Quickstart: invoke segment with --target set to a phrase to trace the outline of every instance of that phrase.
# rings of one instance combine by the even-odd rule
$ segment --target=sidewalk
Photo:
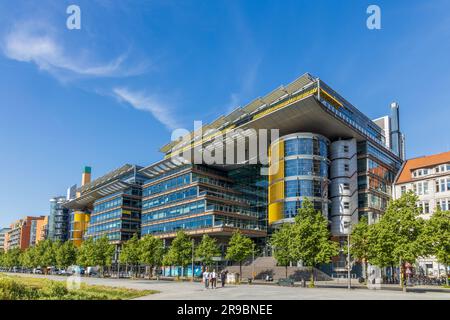
[[[351,283],[351,289],[381,290],[402,291],[402,288],[397,284],[381,284],[379,289],[375,288],[369,289],[367,285],[358,282],[354,280]],[[406,292],[435,292],[450,293],[450,288],[444,288],[440,286],[427,286],[422,285],[418,286],[410,286],[406,288]],[[347,282],[340,280],[333,281],[315,281],[315,287],[320,288],[330,288],[347,289]],[[263,280],[253,280],[251,285],[256,285],[279,286],[277,281],[268,282]],[[293,287],[301,287],[301,282],[295,282]],[[305,285],[308,286],[308,280]],[[247,282],[244,283],[247,284]]]

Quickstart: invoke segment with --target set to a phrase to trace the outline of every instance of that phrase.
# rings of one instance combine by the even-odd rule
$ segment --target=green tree
[[[178,231],[176,236],[173,240],[168,251],[163,259],[163,264],[167,266],[181,266],[183,275],[184,275],[184,270],[187,265],[191,262],[192,256],[192,244],[191,240],[184,231]]]
[[[137,277],[138,271],[138,267],[140,260],[140,244],[141,244],[136,233],[135,235],[134,233],[133,237],[123,244],[119,259],[121,263],[125,263],[131,265],[136,277]]]
[[[77,264],[84,267],[90,266],[94,266],[96,265],[94,246],[94,240],[91,238],[89,238],[84,241],[83,242],[81,246],[79,247],[77,257]]]
[[[390,202],[384,214],[377,223],[370,227],[368,241],[368,258],[370,263],[382,267],[399,265],[401,272],[400,286],[404,287],[404,267],[406,262],[414,263],[418,257],[426,254],[426,248],[422,243],[422,239],[421,234],[424,229],[424,220],[419,218],[420,210],[416,205],[418,198],[411,192],[407,192],[399,199],[390,201]]]
[[[38,267],[38,262],[37,251],[35,247],[31,247],[27,249],[21,254],[21,262],[20,262],[23,267],[30,268],[34,268]]]
[[[368,240],[369,234],[369,229],[370,227],[368,223],[368,219],[364,216],[352,229],[350,243],[351,241],[350,251],[352,256],[357,260],[363,264],[364,268],[364,277],[367,281],[367,270],[368,258],[369,244]]]
[[[4,253],[3,249],[0,249],[0,267],[5,267],[4,259],[5,255],[5,251]]]
[[[149,266],[149,278],[153,277],[153,269],[161,266],[164,254],[164,248],[163,241],[151,235],[145,235],[140,241],[140,262],[145,264]]]
[[[112,243],[111,245],[109,239],[106,235],[94,241],[93,246],[93,262],[94,262],[92,266],[100,266],[102,270],[102,274],[104,275],[106,267],[110,267],[112,265],[112,261],[115,251],[115,247]]]
[[[199,245],[198,245],[195,253],[196,257],[200,258],[204,266],[210,266],[213,262],[213,257],[219,256],[220,254],[220,249],[217,243],[217,239],[212,238],[205,234],[206,235],[203,235],[202,239]]]
[[[428,254],[435,256],[439,263],[443,264],[445,266],[446,278],[446,284],[448,287],[449,283],[447,270],[450,263],[450,211],[441,211],[438,206],[438,209],[431,217],[428,221],[426,221],[421,243],[422,243],[426,246]]]
[[[47,273],[47,267],[55,266],[56,264],[56,251],[60,245],[60,243],[58,242],[51,242],[53,241],[46,239],[48,240],[41,241],[35,246],[37,263],[40,267],[44,268],[44,272]]]
[[[71,241],[66,241],[58,247],[57,246],[56,253],[56,266],[59,268],[64,269],[70,266],[75,264],[77,259],[77,249]]]
[[[273,255],[279,265],[285,266],[286,278],[288,277],[288,266],[294,259],[291,252],[289,245],[291,241],[293,229],[293,224],[284,224],[271,236],[270,243],[273,249]]]
[[[235,231],[232,236],[229,242],[226,255],[226,259],[240,263],[239,264],[239,269],[240,271],[239,276],[240,280],[242,276],[242,262],[250,257],[254,252],[255,248],[255,244],[250,238],[243,235],[239,231]]]
[[[22,253],[20,249],[16,248],[12,249],[11,249],[6,252],[4,258],[3,257],[4,263],[6,268],[12,268],[20,265],[21,259],[21,255]]]
[[[312,203],[306,198],[295,219],[292,230],[292,236],[289,245],[289,250],[296,261],[302,260],[303,264],[311,268],[311,276],[310,287],[314,287],[314,269],[318,264],[329,263],[332,257],[338,255],[339,251],[339,244],[330,240],[331,235],[328,229],[328,221],[321,212],[315,210]]]

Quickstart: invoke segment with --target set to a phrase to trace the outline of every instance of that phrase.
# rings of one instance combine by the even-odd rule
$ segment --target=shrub
[[[37,299],[39,295],[37,289],[25,286],[25,285],[11,279],[4,278],[0,278],[0,300],[28,300]]]
[[[68,298],[69,291],[64,283],[53,281],[52,281],[47,283],[47,284],[43,286],[39,293],[40,293],[41,299],[58,300],[63,300],[67,298]]]

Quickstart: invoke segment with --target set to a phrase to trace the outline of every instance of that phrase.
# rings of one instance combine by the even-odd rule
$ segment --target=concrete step
[[[268,274],[275,281],[281,278],[286,278],[286,268],[282,266],[277,266],[276,260],[272,257],[260,257],[255,260],[253,267],[251,262],[242,265],[242,279],[248,278],[252,278],[253,271],[255,274],[255,279],[264,280]],[[297,281],[302,279],[309,280],[311,273],[311,269],[308,267],[287,267],[287,276]],[[314,267],[315,278],[320,281],[331,280],[333,279],[325,273]],[[234,265],[227,268],[228,271],[234,273],[239,273],[239,265]]]

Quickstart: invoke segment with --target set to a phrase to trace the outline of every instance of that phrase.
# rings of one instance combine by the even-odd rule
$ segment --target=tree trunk
[[[400,261],[399,268],[399,277],[400,287],[401,287],[403,291],[404,289],[404,276],[403,265],[402,261]]]
[[[286,265],[285,268],[286,278],[288,278],[288,265]]]
[[[314,288],[315,284],[314,283],[314,267],[311,267],[310,282],[309,286],[310,288]]]
[[[449,286],[449,281],[448,270],[447,272],[448,268],[448,265],[447,264],[443,265],[445,266],[445,272],[446,282],[446,286]]]
[[[239,264],[239,269],[240,271],[238,279],[238,283],[242,282],[241,281],[242,275],[242,261],[240,261]]]
[[[367,260],[364,260],[364,278],[367,285],[368,275],[368,265]]]

